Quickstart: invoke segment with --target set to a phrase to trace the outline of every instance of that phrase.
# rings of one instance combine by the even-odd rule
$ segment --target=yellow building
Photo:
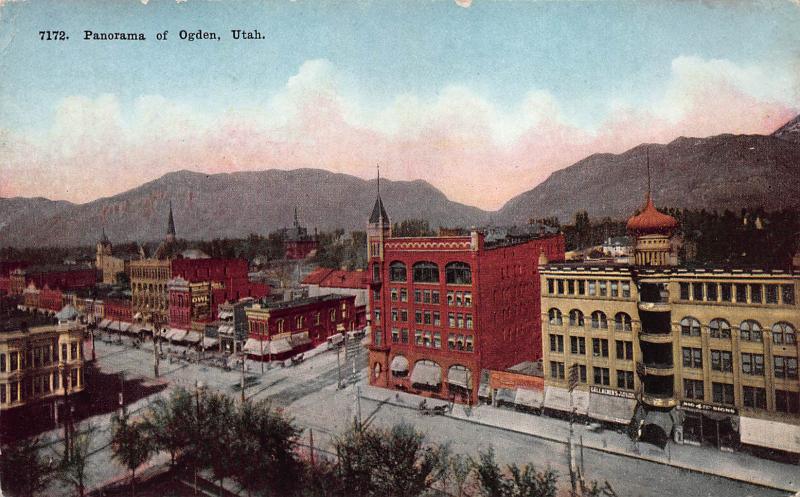
[[[678,265],[670,239],[677,224],[674,219],[658,212],[649,197],[642,213],[628,220],[628,229],[636,238],[635,265],[565,263],[541,265],[543,362],[546,386],[544,408],[577,413],[605,422],[630,423],[643,439],[663,444],[672,436],[677,442],[704,443],[734,448],[744,444],[800,454],[800,390],[797,331],[800,321],[800,268],[777,270],[685,267]],[[577,386],[569,393],[571,370]]]
[[[96,248],[95,267],[102,273],[102,283],[107,284],[112,284],[116,283],[116,277],[119,272],[129,273],[129,260],[119,257],[113,256],[113,246],[107,237],[104,228],[101,240],[97,243]]]
[[[168,282],[172,278],[170,260],[152,259],[137,260],[130,263],[131,277],[132,305],[132,314],[136,320],[137,315],[141,316],[148,315],[157,315],[159,322],[164,323],[169,321],[168,289]]]
[[[72,394],[84,391],[84,364],[83,341],[86,327],[73,321],[56,325],[40,326],[0,331],[0,411],[5,411],[34,403],[41,400],[55,399],[67,393]]]

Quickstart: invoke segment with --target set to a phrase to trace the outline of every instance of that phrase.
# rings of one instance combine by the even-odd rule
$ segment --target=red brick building
[[[103,301],[103,318],[112,321],[118,321],[126,323],[130,323],[133,321],[132,316],[131,298],[126,298],[122,295],[114,297],[108,295]]]
[[[562,234],[497,239],[488,243],[483,233],[475,231],[463,236],[393,238],[388,218],[379,195],[369,221],[368,238],[372,340],[369,349],[370,384],[377,386],[402,389],[460,401],[476,402],[479,377],[482,369],[502,370],[524,361],[538,360],[541,356],[540,287],[537,264],[542,253],[550,260],[564,260],[564,239]]]
[[[293,228],[283,230],[284,239],[285,257],[291,260],[297,260],[304,259],[312,254],[318,247],[318,241],[315,236],[309,235],[306,227],[301,226],[299,222],[296,208],[295,207]]]
[[[308,289],[308,295],[312,297],[330,294],[351,295],[355,296],[356,328],[363,329],[367,324],[367,309],[369,289],[369,281],[367,273],[361,270],[351,271],[319,268],[304,278],[301,284]]]
[[[16,269],[11,272],[9,284],[9,294],[21,295],[30,283],[34,283],[37,288],[43,288],[47,285],[51,288],[57,288],[63,290],[91,287],[95,285],[98,280],[98,274],[96,268],[73,265],[56,265],[52,266],[34,266]]]
[[[288,301],[259,303],[245,309],[248,323],[248,339],[244,348],[245,352],[254,359],[273,360],[289,357],[309,349],[326,341],[329,337],[355,329],[355,297],[350,295],[326,295]]]
[[[25,261],[18,261],[8,260],[6,261],[0,261],[0,295],[9,294],[11,287],[11,272],[17,269],[24,269],[30,265]]]

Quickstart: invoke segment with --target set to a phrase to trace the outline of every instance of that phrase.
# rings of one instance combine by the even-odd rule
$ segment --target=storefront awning
[[[188,343],[198,343],[202,340],[202,336],[199,332],[195,331],[188,331],[184,337],[183,336],[183,341],[187,342]]]
[[[570,393],[567,389],[558,387],[549,386],[545,388],[544,408],[567,412],[571,412],[573,408],[577,414],[587,414],[589,401],[589,392],[576,389],[572,391],[572,408],[570,401]]]
[[[111,320],[107,319],[104,319],[99,323],[98,328],[100,328],[105,329],[109,327],[111,323]]]
[[[409,368],[409,364],[408,359],[401,355],[396,355],[392,360],[390,367],[390,371],[397,373],[404,373],[408,372]]]
[[[126,322],[122,321],[118,321],[118,330],[121,332],[126,332],[130,329],[131,323]]]
[[[159,334],[162,338],[167,339],[171,336],[172,332],[172,330],[168,328],[164,328],[166,329],[162,329]]]
[[[261,341],[257,339],[253,338],[248,338],[243,348],[244,352],[253,355],[262,355],[262,350],[265,355],[269,350],[268,345],[269,341]]]
[[[142,326],[137,323],[132,323],[128,329],[129,334],[130,333],[137,334],[142,331]]]
[[[285,337],[283,338],[277,339],[267,342],[269,345],[269,351],[273,354],[279,354],[291,351],[293,347],[289,337]]]
[[[636,406],[636,400],[592,393],[590,397],[588,414],[591,418],[612,423],[629,424],[633,416]]]
[[[296,347],[310,343],[312,342],[309,336],[309,332],[305,331],[307,332],[303,332],[291,335],[291,346]]]
[[[203,349],[207,349],[213,347],[218,344],[218,339],[214,338],[204,337],[202,343],[202,345]]]
[[[172,328],[171,328],[169,334],[167,338],[170,340],[175,341],[182,341],[185,337],[188,331],[180,329]]]
[[[218,329],[218,333],[221,335],[233,335],[234,333],[234,327],[231,325],[221,325]]]
[[[412,384],[416,384],[427,385],[433,387],[438,387],[441,383],[441,368],[437,365],[424,362],[416,362],[412,371],[410,380]]]
[[[513,402],[517,405],[538,409],[541,409],[544,402],[544,390],[533,390],[518,388]]]
[[[344,336],[343,333],[337,333],[327,338],[330,343],[335,345],[340,343],[344,340]]]
[[[500,389],[496,389],[495,394],[494,400],[497,402],[504,402],[508,403],[513,404],[516,396],[515,391],[512,389],[498,388]]]
[[[795,453],[800,453],[800,426],[797,425],[742,416],[739,418],[740,438],[742,443]]]
[[[470,390],[472,389],[472,379],[470,370],[462,367],[451,366],[448,370],[447,379],[448,384],[451,385],[461,387]]]
[[[233,312],[227,311],[220,311],[218,315],[218,319],[224,320],[233,318]]]

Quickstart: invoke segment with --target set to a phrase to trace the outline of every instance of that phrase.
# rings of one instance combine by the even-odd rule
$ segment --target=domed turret
[[[627,223],[627,229],[630,234],[636,236],[655,234],[669,235],[674,231],[678,224],[676,219],[671,216],[659,212],[655,207],[649,193],[648,192],[645,205],[642,212],[630,218]]]
[[[647,191],[645,205],[640,213],[630,218],[627,223],[627,231],[636,238],[636,245],[634,253],[635,262],[636,266],[664,266],[677,264],[677,257],[672,252],[670,238],[678,225],[677,220],[671,216],[660,212],[656,208],[651,198],[649,153],[647,159]]]

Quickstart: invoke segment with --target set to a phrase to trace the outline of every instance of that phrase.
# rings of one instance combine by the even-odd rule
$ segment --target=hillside
[[[571,219],[575,212],[586,209],[592,217],[626,218],[641,206],[647,186],[646,157],[649,150],[653,196],[657,206],[680,207],[719,210],[761,206],[768,209],[800,208],[800,144],[773,136],[751,135],[719,135],[707,138],[679,138],[666,145],[644,144],[620,154],[595,154],[553,174],[539,185],[507,202],[494,218],[503,223],[521,223],[533,218],[556,216],[563,222]]]
[[[245,236],[252,232],[263,233],[291,225],[294,207],[298,207],[300,221],[311,230],[364,229],[376,195],[376,182],[316,169],[298,169],[289,171],[275,170],[208,175],[186,171],[174,172],[121,194],[78,205],[41,199],[0,199],[0,213],[6,221],[0,229],[0,245],[31,246],[92,244],[98,239],[102,226],[113,242],[160,240],[165,234],[168,202],[172,200],[178,237],[189,239],[204,239]],[[384,203],[392,221],[414,218],[425,218],[434,226],[470,225],[483,223],[488,216],[482,210],[449,201],[441,192],[424,181],[384,181],[380,182]]]

